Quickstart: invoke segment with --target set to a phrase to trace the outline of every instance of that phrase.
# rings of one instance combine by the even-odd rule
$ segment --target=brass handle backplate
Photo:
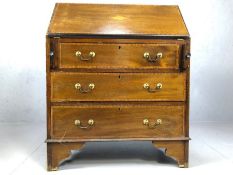
[[[94,89],[95,85],[94,83],[90,83],[87,88],[83,88],[81,84],[80,83],[76,83],[75,85],[75,89],[77,89],[82,93],[86,93],[92,91]]]
[[[149,129],[152,129],[157,128],[155,127],[162,124],[162,119],[157,119],[156,122],[152,123],[150,123],[148,119],[144,119],[143,121],[143,125],[147,126]]]
[[[90,51],[87,57],[84,57],[81,52],[82,51],[76,51],[75,53],[76,57],[77,57],[82,61],[88,61],[95,57],[96,54],[94,53],[96,52]]]
[[[93,119],[89,119],[87,125],[88,126],[83,126],[80,120],[75,120],[74,123],[76,126],[82,129],[88,129],[94,126],[94,122],[95,123]]]
[[[148,62],[154,62],[162,58],[163,56],[164,55],[160,52],[155,55],[155,57],[152,57],[149,52],[145,52],[143,56],[146,60],[147,59]]]
[[[162,89],[162,83],[157,83],[155,86],[155,88],[151,88],[149,83],[144,83],[143,86],[143,88],[147,90],[149,92],[155,92],[161,89]]]

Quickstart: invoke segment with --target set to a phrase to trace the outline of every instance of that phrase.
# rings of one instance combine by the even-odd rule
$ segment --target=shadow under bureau
[[[97,141],[121,141],[140,140],[151,141],[153,145],[159,148],[165,148],[165,153],[175,159],[180,167],[188,167],[189,119],[189,93],[190,37],[180,12],[178,6],[125,5],[81,4],[57,3],[55,7],[46,37],[47,59],[47,141],[48,170],[57,170],[60,162],[69,156],[71,150],[77,150],[82,148],[86,142]]]

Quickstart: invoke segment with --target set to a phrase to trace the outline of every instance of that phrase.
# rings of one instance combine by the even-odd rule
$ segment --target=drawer
[[[138,106],[133,105],[121,106],[120,105],[102,106],[94,105],[96,106],[56,106],[52,107],[51,112],[52,120],[51,133],[51,137],[56,139],[67,138],[96,138],[100,139],[107,138],[141,138],[164,137],[177,137],[184,136],[184,108],[182,105],[178,106],[167,106],[145,105]]]
[[[177,44],[114,44],[110,44],[72,43],[60,43],[59,68],[84,68],[117,69],[121,68],[123,69],[127,68],[138,69],[179,69],[179,62],[180,46]]]
[[[84,73],[52,72],[51,75],[51,102],[74,101],[185,101],[186,85],[186,73],[119,73]]]

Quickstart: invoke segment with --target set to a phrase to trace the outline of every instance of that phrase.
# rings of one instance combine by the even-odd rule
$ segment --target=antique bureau
[[[154,146],[165,149],[165,153],[175,159],[180,167],[188,167],[189,119],[189,92],[190,38],[178,6],[123,5],[83,4],[76,4],[58,3],[55,7],[46,36],[47,60],[47,148],[48,170],[57,170],[60,162],[69,156],[71,150],[80,150],[86,142],[99,141],[151,141]]]

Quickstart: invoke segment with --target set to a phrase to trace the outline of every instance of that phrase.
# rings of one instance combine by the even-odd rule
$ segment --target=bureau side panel
[[[51,95],[51,88],[50,77],[51,79],[50,72],[50,64],[51,66],[50,57],[51,40],[53,40],[47,36],[46,39],[46,99],[47,115],[47,136],[48,140],[50,138],[50,134],[48,133],[50,133],[51,119],[50,121],[51,107],[50,101]]]
[[[47,138],[49,139],[51,138],[50,134],[51,128],[52,123],[51,122],[51,86],[51,72],[56,68],[57,64],[56,60],[57,54],[57,44],[59,39],[57,38],[49,38],[47,35],[46,38],[46,98],[47,116]]]
[[[191,56],[190,51],[190,39],[188,39],[185,46],[185,50],[184,52],[186,56],[185,57],[185,65],[187,70],[187,74],[186,77],[187,75],[186,88],[187,92],[186,97],[186,110],[185,117],[186,115],[185,120],[186,118],[185,123],[185,129],[186,133],[185,133],[188,138],[189,136],[189,112],[190,96],[190,54]],[[187,157],[185,157],[187,161],[187,165],[188,164],[189,156],[189,144],[187,144],[189,143],[185,144],[185,156]]]
[[[189,38],[186,42],[184,53],[185,55],[185,61],[184,65],[186,68],[186,91],[187,89],[186,94],[186,115],[185,113],[186,119],[186,135],[188,138],[189,134],[189,112],[190,96],[190,54],[191,56],[190,51],[190,40]],[[186,56],[189,55],[188,57]]]

